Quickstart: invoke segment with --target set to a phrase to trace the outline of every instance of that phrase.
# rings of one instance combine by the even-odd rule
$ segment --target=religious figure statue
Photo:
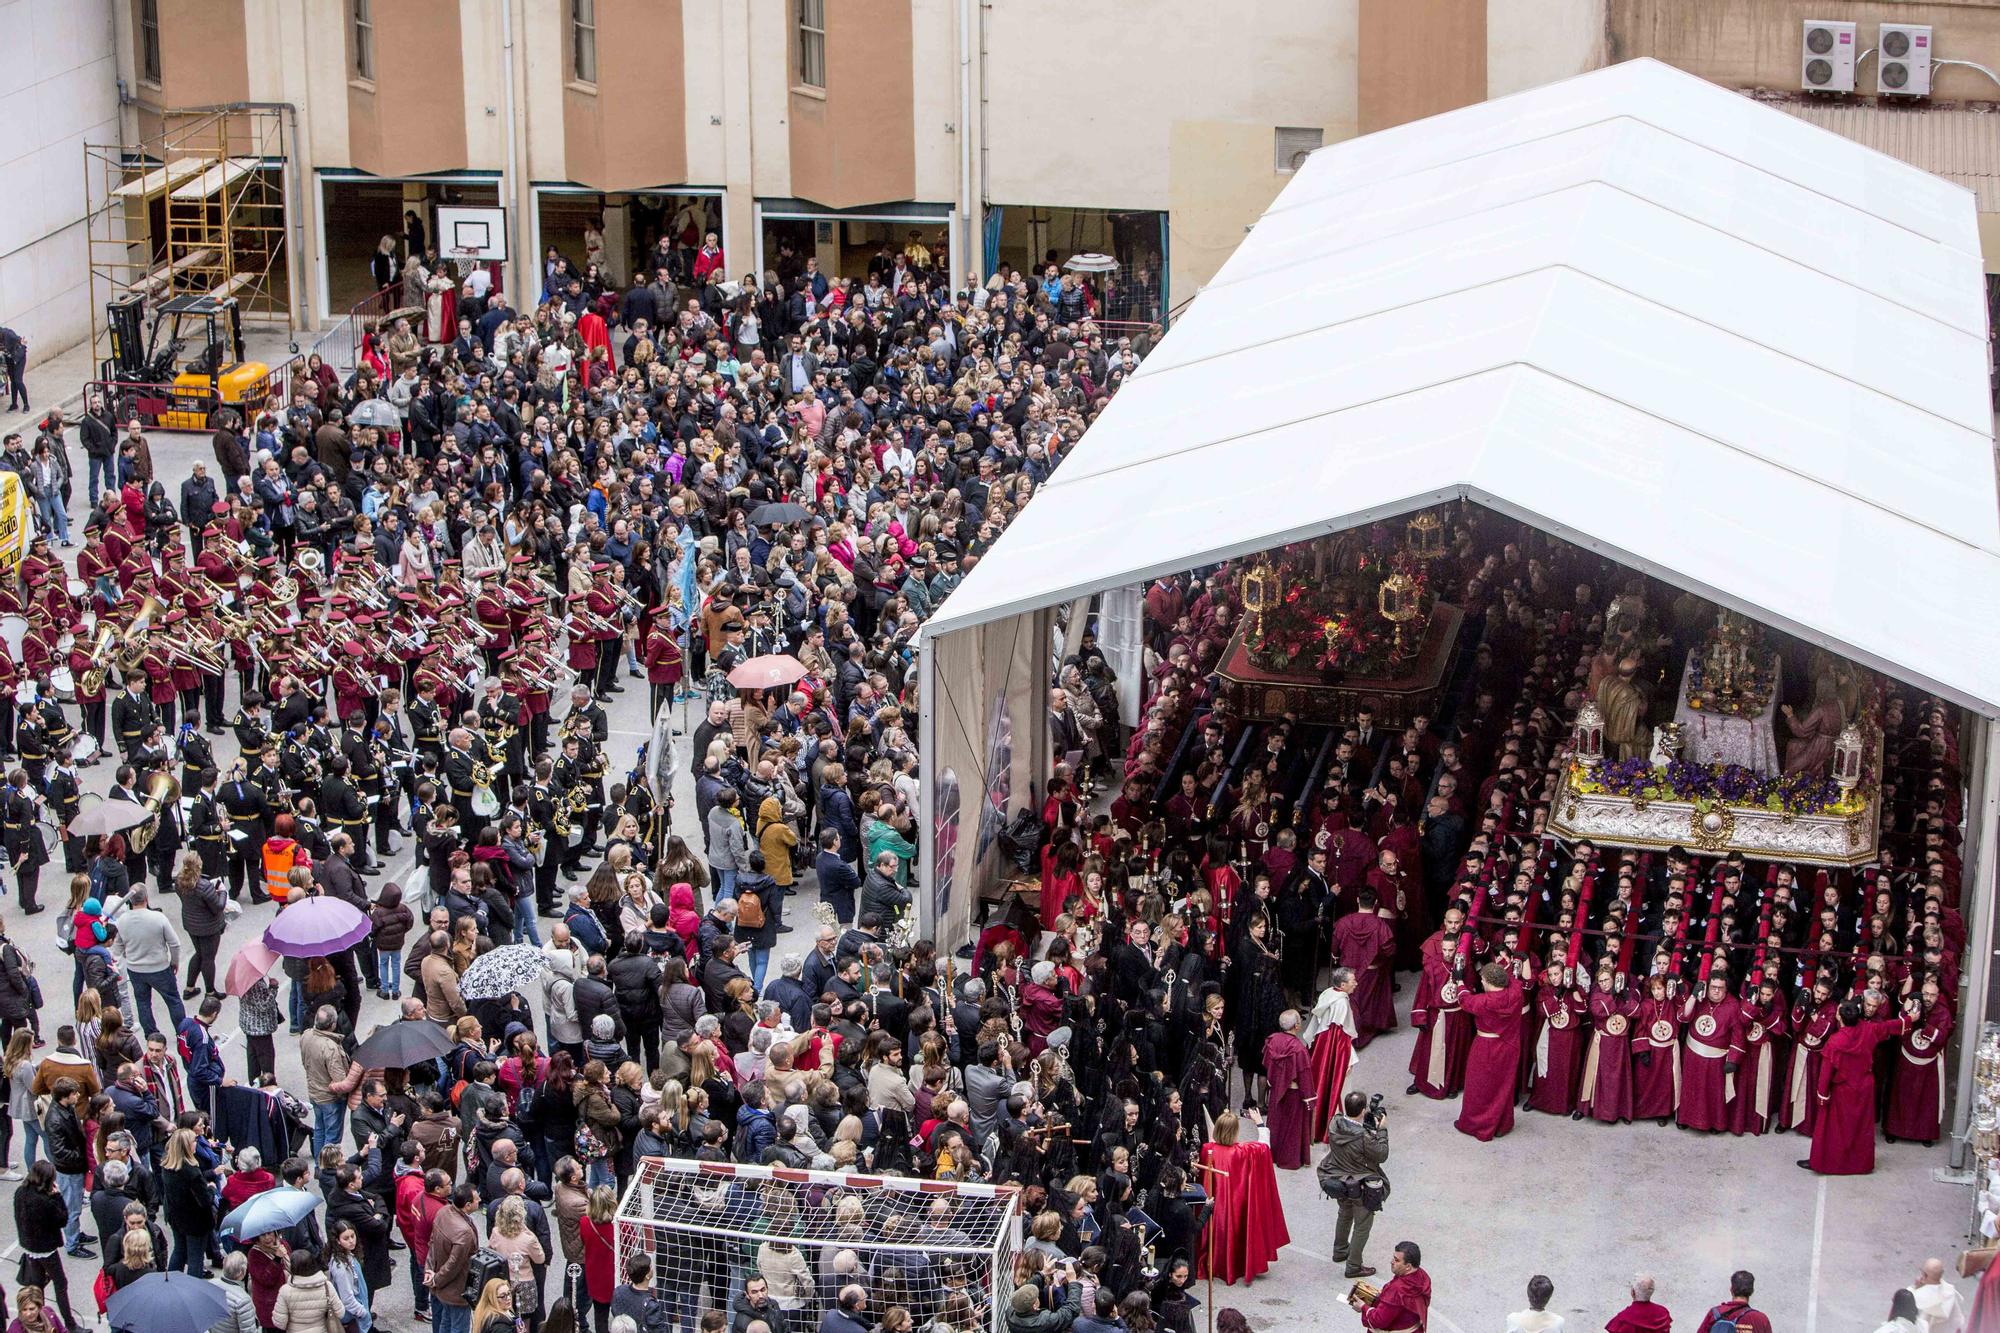
[[[1607,751],[1615,753],[1617,760],[1627,760],[1648,755],[1650,747],[1650,728],[1647,723],[1648,701],[1636,681],[1639,659],[1627,655],[1618,661],[1615,675],[1605,677],[1598,685],[1596,701],[1605,718],[1603,735]]]
[[[1802,719],[1789,704],[1780,708],[1792,738],[1786,745],[1784,756],[1785,771],[1788,775],[1805,772],[1824,773],[1833,755],[1836,738],[1844,722],[1837,686],[1831,672],[1816,675],[1813,684],[1811,709]]]

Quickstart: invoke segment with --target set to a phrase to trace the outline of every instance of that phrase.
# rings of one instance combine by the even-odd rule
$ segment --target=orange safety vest
[[[295,841],[284,841],[281,848],[277,839],[264,842],[262,853],[266,892],[282,907],[286,902],[291,889],[289,874],[298,858],[300,847]]]

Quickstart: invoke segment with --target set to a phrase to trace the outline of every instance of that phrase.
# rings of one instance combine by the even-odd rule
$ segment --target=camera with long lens
[[[1386,1111],[1384,1105],[1384,1095],[1378,1092],[1371,1095],[1368,1105],[1363,1117],[1363,1123],[1373,1126],[1382,1123],[1386,1117]]]

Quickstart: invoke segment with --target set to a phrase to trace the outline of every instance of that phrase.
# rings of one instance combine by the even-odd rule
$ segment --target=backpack
[[[1738,1333],[1739,1327],[1738,1318],[1752,1309],[1747,1302],[1732,1302],[1712,1308],[1704,1320],[1701,1333]]]
[[[766,916],[760,893],[753,889],[739,889],[735,898],[737,905],[736,926],[745,929],[762,929],[767,923]]]

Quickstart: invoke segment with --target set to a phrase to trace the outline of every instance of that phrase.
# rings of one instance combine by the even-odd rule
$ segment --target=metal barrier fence
[[[311,349],[344,380],[357,368],[364,338],[381,324],[389,313],[398,308],[401,287],[391,287],[377,292],[357,303],[316,341]]]

